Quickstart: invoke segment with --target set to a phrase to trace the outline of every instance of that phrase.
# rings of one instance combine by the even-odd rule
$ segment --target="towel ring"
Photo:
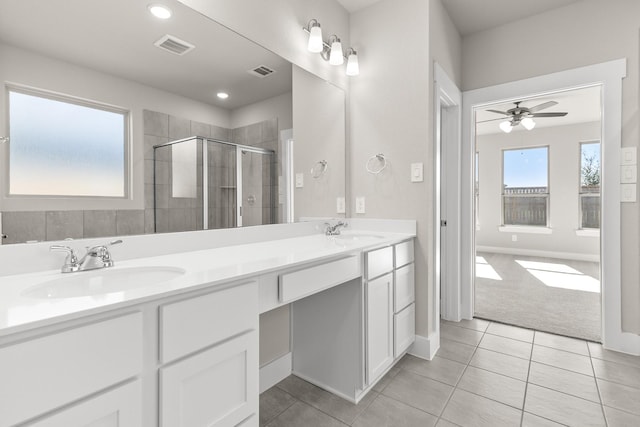
[[[327,170],[328,166],[328,162],[325,160],[319,160],[311,169],[311,173],[312,177],[316,179],[321,177]]]
[[[366,169],[368,173],[374,174],[378,174],[384,170],[387,166],[387,162],[386,158],[384,154],[376,154],[368,159],[366,163]],[[378,168],[373,167],[376,165],[371,161],[376,159],[379,164]]]

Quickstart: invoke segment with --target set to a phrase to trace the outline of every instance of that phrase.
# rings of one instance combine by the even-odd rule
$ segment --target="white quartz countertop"
[[[331,237],[319,234],[189,252],[119,261],[114,251],[115,266],[108,269],[64,274],[57,270],[52,270],[0,277],[0,337],[30,329],[165,297],[191,290],[218,285],[300,265],[396,243],[414,237],[414,234],[358,231],[343,233],[343,237]],[[138,286],[110,293],[68,298],[44,298],[25,295],[30,290],[53,280],[108,270],[125,269],[134,267],[172,267],[185,270],[185,274],[167,281],[142,287]]]

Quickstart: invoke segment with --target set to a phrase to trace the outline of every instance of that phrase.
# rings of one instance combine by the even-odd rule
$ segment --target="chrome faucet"
[[[91,247],[87,247],[87,252],[79,261],[74,250],[68,246],[54,245],[50,247],[50,251],[62,251],[68,254],[62,267],[61,270],[64,273],[83,271],[104,268],[113,266],[114,262],[108,249],[109,246],[122,243],[122,240],[116,240],[104,245],[99,245]]]
[[[334,225],[329,224],[331,223],[325,223],[325,233],[327,236],[331,236],[340,235],[340,228],[344,228],[348,227],[348,222],[339,221]]]
[[[66,252],[67,256],[61,269],[61,273],[68,273],[75,272],[79,271],[79,265],[77,256],[75,250],[70,247],[62,245],[50,245],[50,251],[57,251]]]

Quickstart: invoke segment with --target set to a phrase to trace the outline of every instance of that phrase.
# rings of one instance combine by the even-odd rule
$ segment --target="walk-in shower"
[[[153,203],[155,231],[191,231],[278,223],[277,197],[278,191],[276,177],[278,162],[276,151],[204,137],[194,136],[154,146],[154,199]]]

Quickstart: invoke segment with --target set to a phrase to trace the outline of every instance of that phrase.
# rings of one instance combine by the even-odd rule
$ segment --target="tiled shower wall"
[[[93,210],[2,212],[3,244],[43,241],[143,234],[154,232],[153,146],[189,136],[201,136],[271,149],[278,151],[278,122],[276,118],[233,130],[173,116],[167,114],[144,110],[144,198],[145,210]],[[158,169],[158,189],[157,232],[187,231],[202,229],[202,201],[200,196],[196,199],[170,198],[170,150],[165,150],[165,157],[159,156]],[[235,197],[220,198],[212,202],[210,192],[209,228],[225,228],[235,225],[235,218],[225,212],[229,211],[227,204],[232,203],[235,212]],[[264,194],[272,191],[277,199],[277,181],[274,176],[271,182],[264,182],[262,204],[245,211],[246,218],[254,218],[255,223],[260,223],[258,217],[261,211],[263,224],[277,222],[277,218],[271,218],[266,207]],[[216,157],[209,155],[210,166],[222,166],[217,175],[225,173],[224,164],[216,163]],[[224,182],[219,180],[213,188],[210,180],[210,188],[219,191]],[[230,182],[235,178],[228,168],[225,177]],[[276,155],[275,173],[279,175],[279,155]],[[197,176],[201,179],[203,174],[198,170]]]

